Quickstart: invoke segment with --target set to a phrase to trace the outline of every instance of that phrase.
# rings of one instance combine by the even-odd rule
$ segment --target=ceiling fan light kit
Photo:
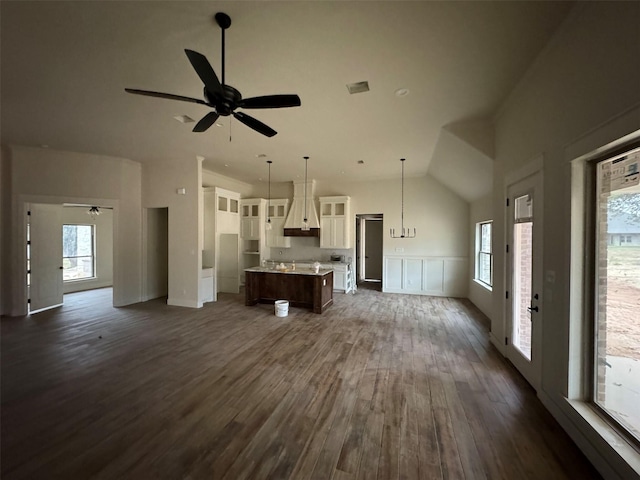
[[[405,228],[404,225],[404,166],[405,158],[400,159],[402,165],[401,184],[401,233],[397,236],[394,229],[390,229],[390,234],[391,238],[416,238],[416,229]]]
[[[272,137],[277,134],[275,130],[253,117],[235,109],[264,109],[296,107],[302,105],[299,96],[294,94],[283,94],[254,97],[243,99],[241,93],[232,86],[225,84],[225,31],[231,26],[231,18],[221,11],[215,14],[215,20],[221,29],[222,39],[221,70],[221,82],[206,57],[196,51],[185,49],[186,54],[192,66],[204,85],[203,99],[189,97],[153,91],[125,88],[126,92],[134,94],[156,97],[199,104],[209,106],[213,110],[200,119],[193,128],[193,132],[203,132],[216,123],[220,116],[232,116],[248,127],[268,137]]]

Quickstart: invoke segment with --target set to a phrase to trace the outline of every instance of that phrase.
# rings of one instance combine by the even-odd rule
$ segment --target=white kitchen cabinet
[[[214,202],[215,210],[214,230],[215,234],[214,256],[215,276],[214,286],[217,292],[239,293],[239,240],[240,218],[239,212],[240,194],[235,192],[216,187],[214,188],[215,198]],[[211,256],[210,252],[206,252],[206,265],[212,265],[209,261]]]
[[[214,269],[212,268],[202,268],[201,274],[200,285],[200,301],[203,303],[212,302],[216,300],[216,295],[214,281],[215,280]]]
[[[288,213],[289,199],[273,199],[268,202],[267,211],[267,215],[271,222],[271,229],[266,231],[266,247],[287,248],[291,247],[291,238],[284,236],[284,225]]]
[[[350,197],[346,196],[334,196],[330,197],[320,197],[320,248],[344,249],[351,248],[351,238]]]
[[[334,280],[333,287],[334,291],[340,291],[346,293],[352,291],[353,287],[352,288],[351,271],[350,264],[338,263],[331,263],[327,264],[323,264],[322,268],[333,269],[334,275]]]
[[[245,240],[260,240],[265,219],[265,199],[243,199],[241,202],[241,237]]]
[[[266,212],[266,200],[261,198],[256,198],[252,199],[242,199],[240,203],[240,217],[241,257],[241,263],[240,267],[241,271],[247,268],[259,266],[266,257],[266,236],[265,232]],[[240,276],[240,285],[244,284],[244,273],[242,272]]]
[[[353,286],[351,264],[347,263],[329,262],[331,263],[321,263],[321,269],[329,269],[333,270],[333,290],[337,292],[349,293],[353,291]],[[303,262],[299,262],[295,265],[297,269],[311,269],[314,264]]]

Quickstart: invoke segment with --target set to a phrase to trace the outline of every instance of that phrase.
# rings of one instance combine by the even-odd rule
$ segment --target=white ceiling
[[[273,161],[272,181],[288,181],[304,172],[303,155],[310,155],[309,176],[324,181],[336,180],[396,178],[401,174],[398,159],[405,156],[405,176],[425,175],[433,163],[433,175],[469,200],[490,188],[491,177],[486,175],[492,156],[491,119],[570,10],[570,2],[424,2],[418,1],[178,2],[56,2],[1,1],[1,98],[2,142],[123,157],[142,162],[204,157],[204,168],[253,184],[266,176],[266,164],[260,154]],[[245,111],[280,132],[273,138],[264,137],[229,117],[221,117],[223,125],[199,134],[190,132],[194,124],[181,124],[171,117],[184,113],[197,120],[210,111],[201,105],[127,94],[124,87],[150,90],[202,98],[202,85],[184,53],[185,47],[205,54],[220,77],[220,31],[212,17],[218,11],[227,12],[233,22],[226,35],[226,82],[241,91],[244,97],[297,92],[303,104],[297,108]],[[371,91],[350,96],[345,84],[368,80]],[[469,192],[470,180],[486,183],[479,191]],[[393,92],[402,87],[410,90],[409,96],[397,97]],[[468,180],[458,183],[449,181],[454,173]]]

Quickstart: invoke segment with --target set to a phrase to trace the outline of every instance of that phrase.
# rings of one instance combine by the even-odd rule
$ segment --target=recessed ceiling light
[[[409,94],[409,90],[405,88],[400,88],[395,91],[395,95],[399,97],[403,97],[408,95]]]
[[[176,115],[178,116],[174,116],[173,118],[181,123],[191,123],[195,121],[195,120],[190,117],[186,115]]]
[[[360,93],[369,91],[369,85],[367,81],[361,81],[363,82],[359,82],[348,84],[346,85],[348,90],[350,94]]]

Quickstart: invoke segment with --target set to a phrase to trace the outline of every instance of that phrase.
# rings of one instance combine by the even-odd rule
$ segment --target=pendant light
[[[268,231],[272,229],[270,214],[271,184],[270,172],[271,168],[272,161],[271,160],[267,160],[268,168],[268,195],[267,214],[267,218],[265,228]]]
[[[405,229],[404,224],[404,166],[405,158],[400,159],[402,166],[402,172],[401,183],[402,187],[401,194],[401,234],[396,236],[395,232],[395,228],[390,230],[390,234],[391,238],[414,238],[416,235],[416,230],[414,227],[412,233],[410,228]]]
[[[308,213],[307,206],[307,167],[309,156],[304,157],[305,163],[305,172],[304,195],[304,215],[302,227],[301,229],[304,231],[309,231],[310,229],[307,216],[307,211]]]

